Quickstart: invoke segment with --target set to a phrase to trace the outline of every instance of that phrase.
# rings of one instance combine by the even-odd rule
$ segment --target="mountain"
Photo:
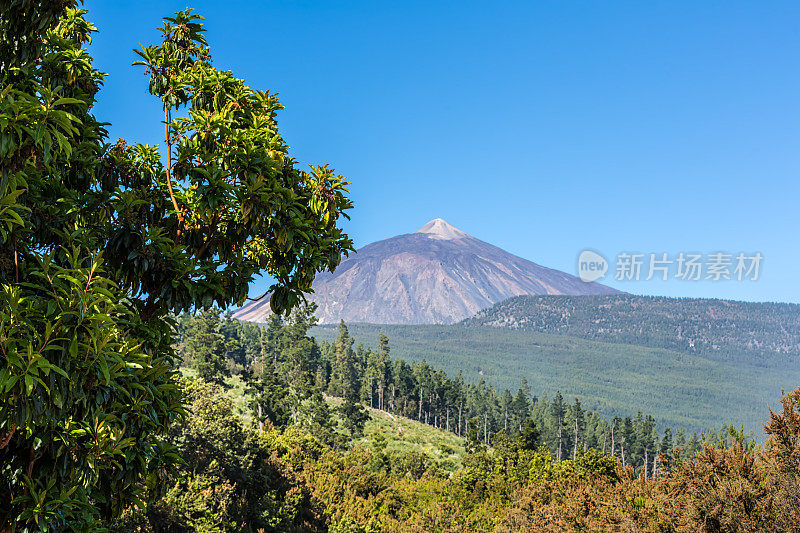
[[[790,357],[796,364],[800,359],[800,305],[785,303],[760,303],[711,299],[675,298],[620,294],[575,298],[560,296],[521,296],[509,299],[483,310],[461,323],[467,327],[488,327],[517,329],[543,333],[558,334],[598,341],[646,346],[699,354],[728,360],[740,358],[755,359],[773,355]]]
[[[400,235],[367,245],[343,261],[334,273],[323,272],[314,281],[312,299],[319,306],[317,315],[321,323],[335,323],[342,319],[349,323],[416,324],[450,324],[469,317],[481,310],[513,296],[545,294],[560,295],[591,295],[620,293],[614,289],[595,283],[587,283],[574,276],[536,264],[469,235],[439,218],[431,221],[414,233]],[[235,314],[238,319],[260,322],[270,313],[268,303],[266,299],[246,305]]]

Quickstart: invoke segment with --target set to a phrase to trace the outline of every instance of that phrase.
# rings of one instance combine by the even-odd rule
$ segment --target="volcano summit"
[[[341,263],[334,273],[320,273],[313,282],[314,292],[309,298],[319,305],[317,315],[321,323],[334,323],[342,319],[349,323],[360,322],[384,324],[444,324],[456,322],[473,315],[480,310],[511,297],[521,295],[584,295],[613,294],[619,291],[597,283],[587,283],[574,276],[536,264],[469,235],[441,219],[434,219],[414,233],[400,235],[364,246]],[[260,322],[270,313],[267,298],[247,305],[234,314],[239,319]]]

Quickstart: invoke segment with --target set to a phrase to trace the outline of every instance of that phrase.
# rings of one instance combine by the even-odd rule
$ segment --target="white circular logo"
[[[578,274],[580,279],[585,282],[592,282],[603,278],[608,270],[608,262],[603,256],[591,250],[583,250],[578,257]]]

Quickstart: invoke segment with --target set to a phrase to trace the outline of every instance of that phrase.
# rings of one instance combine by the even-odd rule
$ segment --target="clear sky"
[[[607,281],[609,285],[634,293],[800,302],[800,6],[797,2],[677,1],[406,2],[308,2],[292,0],[255,2],[196,2],[188,4],[204,16],[215,67],[232,70],[254,87],[280,93],[284,107],[278,122],[295,158],[304,163],[329,163],[351,179],[355,209],[346,228],[358,246],[416,229],[438,216],[468,233],[542,265],[576,273],[577,254],[589,247],[613,261],[618,253],[760,252],[764,257],[758,282]],[[158,102],[147,93],[147,80],[130,49],[156,41],[161,17],[187,6],[187,0],[138,2],[86,0],[85,5],[100,31],[91,47],[97,68],[110,73],[94,112],[110,123],[111,139],[158,143],[163,132]]]

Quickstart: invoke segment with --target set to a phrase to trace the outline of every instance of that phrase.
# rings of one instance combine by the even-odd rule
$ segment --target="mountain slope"
[[[585,408],[597,410],[607,417],[626,416],[638,410],[652,414],[662,424],[697,431],[733,421],[760,436],[767,405],[776,410],[781,388],[792,391],[800,382],[800,357],[770,352],[759,357],[719,357],[633,344],[604,342],[560,334],[552,334],[520,329],[485,327],[468,327],[463,324],[445,325],[385,325],[353,324],[348,327],[356,342],[375,347],[381,331],[389,337],[392,357],[413,362],[425,361],[455,377],[460,371],[467,382],[483,380],[499,389],[518,389],[521,378],[526,377],[534,394],[546,393],[551,399],[558,390],[567,398],[578,397]],[[319,326],[311,332],[320,341],[333,341],[338,333],[336,326]]]
[[[588,339],[663,348],[688,353],[699,353],[725,359],[784,354],[800,360],[800,305],[781,303],[762,303],[707,299],[650,297],[620,294],[579,298],[564,296],[522,296],[506,300],[482,311],[462,323],[468,327],[490,326],[562,334]]]
[[[473,237],[440,219],[434,219],[415,233],[401,235],[367,245],[341,263],[334,273],[320,273],[315,280],[312,300],[319,305],[317,315],[321,323],[335,323],[339,321],[396,324],[445,324],[462,320],[493,304],[517,295],[548,294],[588,295],[593,294],[613,294],[620,292],[596,283],[586,283],[574,276],[533,263]],[[268,302],[262,301],[243,307],[235,316],[243,320],[263,321],[268,312]]]

